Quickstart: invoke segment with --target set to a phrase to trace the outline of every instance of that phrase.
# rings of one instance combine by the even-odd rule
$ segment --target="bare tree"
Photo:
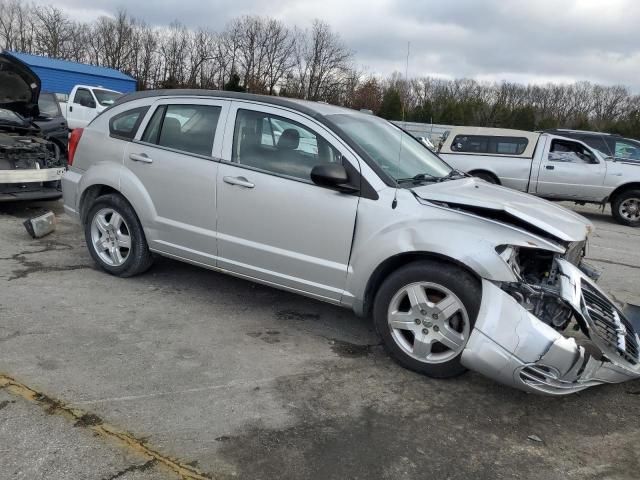
[[[67,17],[63,11],[53,6],[50,5],[46,6],[34,6],[33,10],[36,26],[34,34],[34,52],[54,58],[68,58],[71,53],[71,43],[74,33],[74,23]]]

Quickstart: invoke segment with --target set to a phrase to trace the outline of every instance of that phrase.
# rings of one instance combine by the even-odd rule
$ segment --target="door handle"
[[[133,161],[151,164],[154,161],[146,154],[144,153],[140,154],[132,153],[128,157]]]
[[[545,168],[548,170],[554,170],[555,167],[551,165],[547,165]]]
[[[68,110],[72,112],[73,110],[73,108],[70,104]]]
[[[255,184],[251,182],[249,182],[246,178],[241,176],[239,177],[224,176],[223,179],[224,182],[231,185],[235,185],[240,186],[246,188],[254,188]]]

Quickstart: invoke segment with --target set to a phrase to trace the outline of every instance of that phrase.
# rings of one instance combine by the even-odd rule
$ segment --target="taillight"
[[[83,128],[77,128],[72,130],[70,136],[68,144],[68,155],[67,162],[68,166],[72,166],[77,147],[83,132]]]

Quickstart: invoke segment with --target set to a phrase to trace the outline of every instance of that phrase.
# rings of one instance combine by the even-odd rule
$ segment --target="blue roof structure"
[[[69,94],[75,85],[99,86],[109,89],[127,93],[135,91],[137,83],[135,79],[117,70],[109,68],[96,66],[41,56],[16,52],[8,52],[26,64],[40,77],[42,84],[42,91],[56,93]]]

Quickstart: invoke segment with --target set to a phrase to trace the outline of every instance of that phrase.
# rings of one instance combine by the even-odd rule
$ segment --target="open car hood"
[[[474,178],[449,181],[412,188],[413,192],[421,199],[441,204],[445,204],[450,208],[465,211],[524,229],[545,237],[551,236],[565,242],[584,241],[593,229],[593,225],[585,218],[560,206],[534,196],[496,185]]]
[[[38,114],[38,103],[41,87],[41,82],[38,76],[24,63],[6,51],[0,52],[0,108],[2,108],[13,111],[25,117],[35,118]]]

